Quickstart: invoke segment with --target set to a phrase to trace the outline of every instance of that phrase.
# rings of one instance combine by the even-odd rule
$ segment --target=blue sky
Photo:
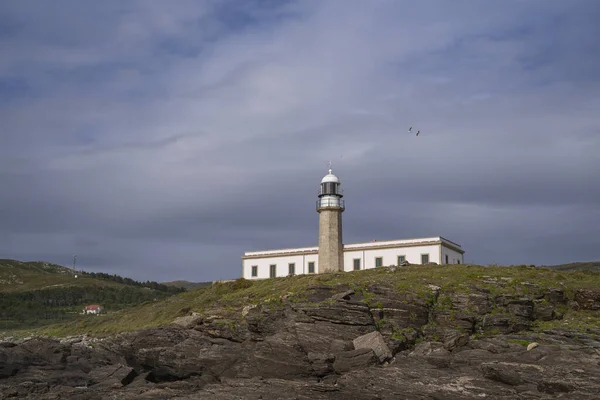
[[[600,259],[600,76],[600,4],[594,0],[424,1],[381,0],[269,1],[62,1],[33,3],[16,1],[0,2],[0,248],[0,257],[70,263],[75,253],[80,267],[142,279],[203,281],[238,277],[244,251],[317,244],[318,215],[314,209],[317,187],[330,159],[345,189],[344,243],[442,235],[464,246],[467,261],[482,264],[549,264]],[[407,133],[409,125],[422,130],[418,138]]]

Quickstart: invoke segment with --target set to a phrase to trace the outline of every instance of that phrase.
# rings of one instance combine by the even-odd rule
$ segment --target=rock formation
[[[425,293],[402,293],[381,284],[367,284],[363,291],[346,286],[313,285],[301,298],[285,297],[281,301],[247,305],[235,312],[216,309],[179,318],[173,324],[100,339],[84,336],[62,339],[40,337],[0,342],[0,399],[34,398],[39,399],[269,399],[445,399],[597,399],[600,392],[600,327],[582,332],[560,329],[531,332],[533,322],[560,319],[566,307],[599,310],[600,294],[589,290],[574,294],[576,301],[569,301],[562,289],[539,291],[532,289],[528,295],[493,294],[489,290],[473,286],[467,292],[449,291],[430,285]]]

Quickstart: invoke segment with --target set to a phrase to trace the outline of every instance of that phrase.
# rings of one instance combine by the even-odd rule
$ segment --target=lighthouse
[[[463,264],[465,252],[460,245],[441,236],[342,244],[342,213],[346,210],[339,178],[333,174],[330,161],[328,174],[323,177],[320,184],[316,209],[319,215],[319,237],[318,246],[276,249],[245,252],[242,258],[242,276],[246,279],[269,279],[294,275],[361,271],[385,266],[411,264]],[[348,260],[350,265],[344,266],[344,260]]]
[[[317,202],[316,209],[319,214],[319,236],[318,259],[318,273],[344,271],[342,235],[342,213],[345,209],[343,197],[340,187],[340,181],[338,177],[332,173],[331,164],[329,162],[329,173],[322,178]]]

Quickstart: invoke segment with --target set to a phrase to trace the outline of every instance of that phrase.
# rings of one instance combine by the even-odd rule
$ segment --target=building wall
[[[360,269],[368,269],[375,268],[375,257],[383,257],[382,266],[397,265],[397,257],[404,254],[406,261],[412,264],[421,264],[421,254],[425,253],[429,254],[429,261],[432,262],[440,263],[439,256],[439,250],[441,245],[423,245],[425,246],[401,247],[381,249],[349,250],[344,251],[344,271],[353,271],[354,259],[361,259]]]
[[[425,253],[429,254],[429,261],[441,264],[440,259],[440,246],[442,250],[442,260],[444,260],[444,255],[448,253],[450,263],[459,257],[462,264],[462,255],[438,244],[436,245],[429,245],[380,249],[348,250],[344,251],[344,271],[352,271],[355,258],[361,259],[360,263],[361,269],[368,269],[375,268],[375,257],[383,257],[383,266],[393,265],[397,265],[397,255],[404,255],[406,260],[412,264],[421,264],[421,254]],[[270,257],[243,259],[243,277],[247,279],[264,279],[270,277],[270,265],[276,264],[276,277],[282,277],[287,276],[289,272],[289,263],[295,263],[295,275],[308,274],[308,262],[315,261],[315,273],[318,273],[318,254],[314,254],[298,255],[286,255]],[[252,268],[255,264],[258,268],[258,276],[252,277]]]
[[[442,262],[440,263],[446,264],[446,254],[448,257],[448,264],[458,264],[458,263],[462,264],[464,263],[463,254],[457,252],[444,246],[442,246]]]
[[[308,262],[314,261],[315,265],[315,273],[318,273],[318,254],[314,254],[268,257],[249,259],[243,259],[243,277],[247,279],[264,279],[270,277],[270,265],[275,264],[276,266],[276,277],[282,277],[287,276],[289,271],[289,263],[295,263],[295,275],[308,274]],[[258,277],[252,277],[252,266],[258,266]]]

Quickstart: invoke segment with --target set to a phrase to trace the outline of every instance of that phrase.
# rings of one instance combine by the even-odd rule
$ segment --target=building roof
[[[329,173],[322,178],[321,183],[325,183],[329,182],[340,183],[340,181],[338,177],[332,173],[332,169],[330,167],[329,169]]]
[[[100,309],[103,307],[99,305],[89,305],[84,308],[87,310],[93,310]]]

